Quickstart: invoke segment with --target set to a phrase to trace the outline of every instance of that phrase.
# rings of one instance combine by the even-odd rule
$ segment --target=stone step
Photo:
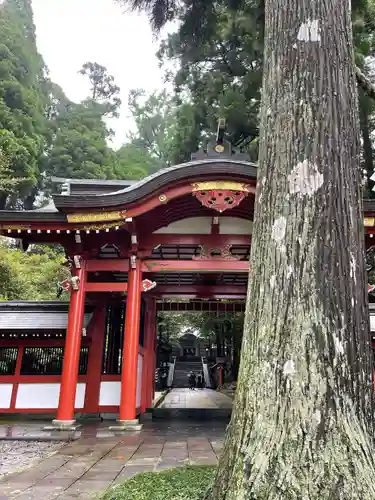
[[[188,368],[175,366],[175,371],[179,371],[187,373],[191,371],[196,371],[194,372],[200,371],[201,367],[201,365],[197,367],[190,367]]]
[[[173,384],[172,384],[174,388],[188,388],[189,386],[188,374],[193,371],[197,375],[202,372],[203,367],[202,362],[197,359],[195,360],[182,360],[176,361],[174,373]]]
[[[176,362],[176,366],[192,367],[201,366],[202,366],[202,362]]]
[[[194,420],[198,421],[207,420],[225,420],[229,422],[231,415],[231,409],[221,408],[216,409],[208,408],[156,408],[152,410],[152,418],[156,420],[177,420]]]
[[[175,367],[175,373],[177,372],[186,373],[190,373],[188,372],[192,371],[196,373],[201,371],[201,367],[193,368],[189,368],[187,369],[179,367]]]

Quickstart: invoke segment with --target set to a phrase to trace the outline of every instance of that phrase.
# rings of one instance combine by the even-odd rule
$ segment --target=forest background
[[[227,137],[233,147],[247,152],[250,160],[257,161],[258,116],[262,75],[263,41],[263,5],[261,1],[207,1],[204,12],[198,12],[200,2],[180,1],[178,9],[174,11],[175,31],[160,39],[158,55],[161,64],[175,69],[165,71],[165,80],[173,90],[146,94],[143,89],[135,89],[129,92],[128,105],[136,130],[124,137],[123,146],[116,150],[109,146],[114,132],[108,127],[108,118],[117,117],[120,109],[120,90],[113,77],[99,61],[82,61],[81,76],[89,80],[91,92],[82,102],[71,102],[56,82],[52,81],[42,56],[38,53],[31,0],[4,0],[0,5],[0,209],[32,210],[48,203],[51,190],[51,178],[125,179],[138,180],[166,166],[188,161],[191,153],[199,149],[215,131],[218,118],[225,117],[227,125]],[[34,245],[25,254],[13,244],[2,241],[0,245],[0,300],[56,300],[57,283],[66,276],[63,249]],[[375,81],[374,49],[375,45],[375,0],[354,0],[352,4],[356,64],[370,80]],[[373,173],[375,121],[375,102],[359,87],[359,98],[365,195],[371,198],[373,184],[369,179]],[[155,29],[167,20],[151,12],[150,19]]]

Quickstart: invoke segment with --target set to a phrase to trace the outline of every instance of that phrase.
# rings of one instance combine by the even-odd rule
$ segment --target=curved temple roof
[[[255,181],[257,176],[257,169],[255,164],[249,162],[227,159],[208,159],[194,161],[163,169],[124,189],[111,193],[96,195],[58,195],[54,196],[54,200],[56,208],[62,211],[79,208],[106,208],[130,204],[134,203],[168,185],[172,185],[197,178],[203,179],[214,178],[224,178],[239,179]]]
[[[173,188],[180,185],[209,180],[230,180],[255,184],[257,177],[257,168],[256,164],[240,159],[228,158],[205,158],[162,169],[138,182],[118,181],[111,181],[110,185],[114,187],[127,185],[124,188],[109,192],[99,192],[92,194],[62,194],[53,196],[53,202],[44,208],[28,211],[0,210],[0,221],[10,221],[14,220],[28,222],[36,221],[45,222],[67,222],[67,213],[91,210],[101,211],[118,207],[126,207],[136,204],[165,189]],[[366,215],[372,217],[375,213],[375,200],[364,200],[364,207]],[[95,184],[100,185],[109,182],[97,180]],[[85,184],[85,180],[74,180]]]

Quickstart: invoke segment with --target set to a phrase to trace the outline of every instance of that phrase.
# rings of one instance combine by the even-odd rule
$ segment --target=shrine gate
[[[162,170],[140,181],[54,180],[62,185],[62,193],[53,196],[53,203],[42,209],[30,211],[0,211],[0,231],[3,236],[18,239],[25,250],[32,244],[59,244],[65,248],[72,276],[60,285],[70,293],[70,303],[18,303],[8,302],[0,304],[0,362],[7,368],[0,370],[0,411],[4,413],[57,413],[52,425],[57,428],[72,428],[77,413],[119,412],[117,429],[135,428],[138,416],[152,406],[155,368],[155,318],[159,302],[166,298],[226,300],[244,301],[246,297],[257,172],[256,166],[240,156],[226,157],[218,154],[196,156],[191,162]],[[370,248],[375,229],[375,201],[365,201],[366,246]],[[55,365],[40,373],[41,359],[51,349],[56,350]]]

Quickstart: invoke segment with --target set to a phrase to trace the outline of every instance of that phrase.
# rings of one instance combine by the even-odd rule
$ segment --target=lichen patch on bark
[[[288,360],[284,363],[283,368],[283,372],[284,376],[288,376],[296,374],[295,373],[295,365],[293,360]]]
[[[270,287],[272,291],[275,287],[276,281],[276,275],[272,275],[270,278]]]
[[[305,196],[311,196],[324,184],[324,178],[322,173],[320,173],[316,165],[306,159],[297,164],[289,175],[288,177],[290,194],[299,194]]]
[[[281,216],[281,217],[277,218],[274,223],[272,227],[272,237],[275,242],[280,245],[284,240],[285,238],[287,221],[285,217]]]
[[[343,355],[344,353],[344,347],[343,343],[340,338],[336,335],[334,335],[334,340],[335,350],[338,355]]]
[[[350,254],[350,274],[351,278],[353,278],[355,285],[357,281],[356,278],[356,260],[353,254]]]
[[[301,24],[296,38],[300,41],[309,42],[318,42],[321,40],[319,24],[319,20],[317,19],[312,20],[308,19],[307,22]]]

